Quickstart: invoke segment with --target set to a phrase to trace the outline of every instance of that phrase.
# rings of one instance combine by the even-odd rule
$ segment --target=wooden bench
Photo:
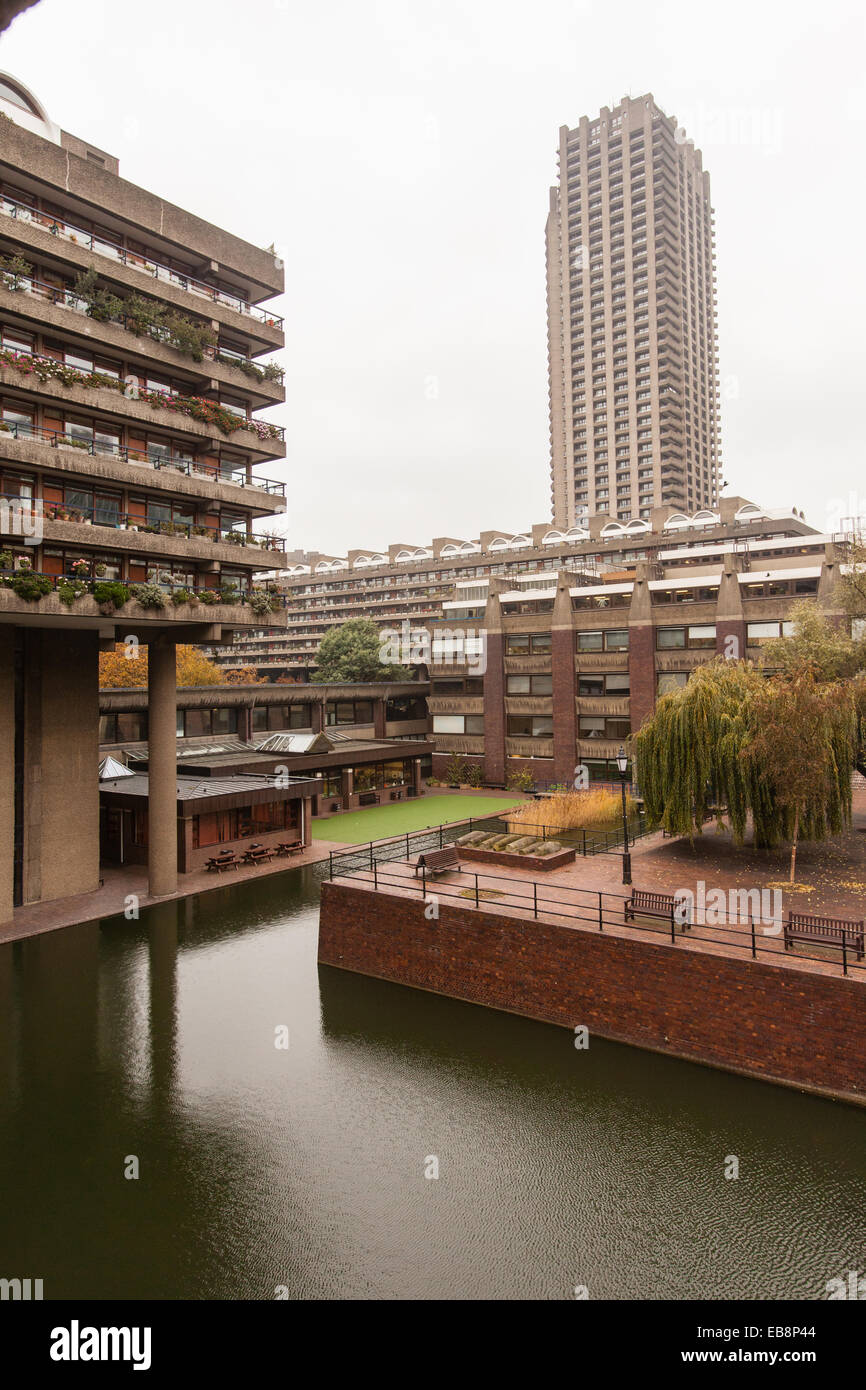
[[[218,872],[231,867],[237,869],[240,862],[234,852],[220,854],[219,856],[209,858],[206,862],[207,871],[213,870]]]
[[[658,892],[634,889],[631,897],[624,905],[624,921],[634,920],[636,915],[658,917],[681,926],[683,930],[689,930],[691,925],[690,920],[681,920],[675,916],[677,909],[683,901],[675,896]]]
[[[304,849],[304,845],[301,840],[289,842],[282,842],[277,844],[276,849],[277,856],[284,857],[296,852],[300,852]]]
[[[784,949],[788,950],[791,944],[798,942],[843,947],[855,950],[858,961],[864,956],[864,920],[859,921],[824,917],[791,911],[784,926]]]
[[[422,871],[427,875],[433,875],[451,870],[462,871],[456,846],[451,845],[438,850],[430,851],[420,854],[415,864],[415,874],[416,878]]]

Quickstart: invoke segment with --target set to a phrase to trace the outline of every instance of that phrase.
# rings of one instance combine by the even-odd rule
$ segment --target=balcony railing
[[[254,433],[262,441],[273,439],[284,441],[285,435],[284,427],[249,417],[232,407],[200,397],[188,396],[160,387],[141,386],[135,376],[130,391],[127,381],[106,372],[79,368],[45,355],[0,347],[0,367],[6,365],[35,378],[41,383],[56,379],[65,385],[80,385],[89,389],[106,389],[121,392],[125,398],[143,401],[156,408],[169,410],[206,424],[213,425],[221,434],[229,436],[239,429]]]
[[[113,457],[128,463],[141,464],[157,470],[168,469],[191,476],[204,476],[213,481],[265,492],[269,495],[285,497],[285,483],[269,479],[253,479],[223,473],[218,466],[179,455],[158,455],[121,445],[76,439],[64,432],[27,424],[0,421],[0,447],[4,433],[16,439],[42,441],[56,448],[70,448],[92,455]]]
[[[41,507],[41,518],[50,521],[61,521],[135,532],[168,536],[181,536],[187,539],[204,539],[212,542],[244,547],[251,546],[270,552],[285,553],[285,537],[261,535],[238,531],[228,527],[209,527],[197,524],[167,520],[155,520],[149,521],[137,514],[131,514],[102,507],[81,508],[59,503],[46,503],[42,500],[0,492],[0,502],[6,503],[13,518],[23,511]],[[3,523],[3,511],[0,507],[0,529]]]
[[[72,289],[58,287],[30,276],[20,275],[7,270],[0,272],[0,286],[5,279],[5,287],[31,294],[53,305],[60,306],[89,317],[87,301],[77,296]],[[202,350],[207,359],[236,367],[246,375],[260,382],[271,381],[282,384],[284,380],[284,369],[275,363],[260,364],[240,353],[228,351],[217,346],[207,346]],[[151,326],[141,328],[139,323],[122,312],[99,320],[118,324],[139,336],[143,333],[155,341],[174,347],[169,330]]]
[[[198,280],[147,257],[134,252],[104,237],[95,235],[63,219],[53,217],[3,195],[0,199],[0,211],[17,220],[42,227],[61,239],[81,245],[86,249],[138,270],[151,277],[235,310],[277,329],[283,329],[283,319],[217,287]]]

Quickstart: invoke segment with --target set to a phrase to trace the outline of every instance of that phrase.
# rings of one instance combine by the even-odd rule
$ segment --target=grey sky
[[[818,525],[866,508],[861,415],[864,304],[862,171],[866,124],[862,3],[603,4],[545,0],[537,4],[327,0],[312,6],[293,0],[151,0],[143,9],[101,0],[43,0],[0,39],[0,66],[32,87],[56,122],[119,156],[122,175],[262,246],[274,242],[286,259],[287,406],[274,416],[287,425],[288,461],[267,470],[289,482],[288,538],[293,545],[328,550],[524,526],[549,518],[544,224],[560,126],[646,90],[695,137],[711,175],[717,234],[725,479],[729,489],[770,505],[798,505]]]

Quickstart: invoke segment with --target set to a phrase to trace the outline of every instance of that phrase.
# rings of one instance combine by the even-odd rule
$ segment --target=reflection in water
[[[0,1226],[4,1271],[44,1278],[46,1297],[270,1298],[283,1283],[296,1298],[495,1297],[567,1298],[579,1282],[595,1297],[821,1297],[828,1278],[866,1264],[864,1112],[595,1039],[579,1053],[567,1031],[316,965],[317,869],[303,869],[146,910],[138,923],[115,918],[0,948],[0,1179],[6,1194]],[[739,1156],[741,1179],[724,1181],[725,1159]],[[135,1154],[141,1169],[137,1182],[124,1178],[125,1160]],[[290,1029],[289,1051],[273,1046],[280,1025]],[[430,1155],[439,1158],[438,1181],[423,1176]]]

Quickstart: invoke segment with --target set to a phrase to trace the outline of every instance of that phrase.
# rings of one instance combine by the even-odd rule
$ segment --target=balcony
[[[506,695],[505,702],[506,715],[540,714],[549,716],[552,712],[552,696],[510,696]]]
[[[551,668],[551,654],[540,655],[512,656],[506,655],[504,662],[506,674],[549,673]]]
[[[32,225],[49,233],[60,241],[75,245],[104,257],[118,265],[132,269],[142,276],[183,290],[212,304],[224,306],[282,332],[284,319],[227,292],[129,250],[118,243],[89,232],[64,219],[55,218],[3,195],[0,199],[0,212],[23,225]]]
[[[264,613],[253,607],[250,596],[234,592],[202,589],[192,591],[176,586],[147,586],[148,590],[159,588],[163,595],[162,607],[140,603],[130,590],[144,586],[125,586],[129,595],[119,608],[108,602],[99,602],[93,593],[94,581],[68,576],[49,576],[28,572],[26,578],[33,581],[28,598],[21,583],[24,577],[20,571],[15,574],[0,574],[0,622],[14,622],[16,626],[47,627],[55,628],[64,626],[98,630],[101,641],[125,640],[128,635],[138,633],[146,643],[147,633],[166,628],[177,629],[177,641],[207,643],[231,640],[232,630],[237,627],[284,627],[285,621],[278,594],[268,594],[268,599],[277,608]],[[20,593],[10,586],[18,584]]]
[[[483,697],[479,696],[428,696],[428,709],[431,715],[442,714],[484,714],[484,708]]]
[[[505,740],[507,756],[516,757],[553,759],[553,738],[510,737]]]
[[[161,455],[127,447],[73,439],[63,431],[0,421],[0,451],[5,457],[44,467],[107,477],[136,488],[163,484],[184,495],[219,498],[238,504],[238,489],[251,495],[242,500],[257,512],[266,498],[274,503],[261,509],[266,512],[281,510],[285,494],[285,484],[276,480],[224,474],[216,464],[180,455]],[[180,477],[201,483],[198,489],[180,485]],[[91,459],[107,465],[96,470],[87,463]],[[57,451],[55,457],[44,457],[44,446]]]
[[[137,333],[128,324],[126,315],[106,319],[93,317],[86,312],[86,304],[72,293],[30,278],[20,277],[16,289],[10,285],[11,275],[0,272],[0,309],[13,314],[27,325],[29,331],[49,330],[76,335],[87,342],[90,351],[104,350],[109,355],[115,353],[130,362],[135,359],[151,364],[158,363],[176,374],[187,373],[193,378],[190,389],[208,390],[213,381],[233,391],[244,391],[249,397],[255,410],[285,401],[284,370],[275,363],[260,364],[239,354],[225,352],[216,347],[204,347],[202,362],[173,343],[168,334],[142,329]]]

